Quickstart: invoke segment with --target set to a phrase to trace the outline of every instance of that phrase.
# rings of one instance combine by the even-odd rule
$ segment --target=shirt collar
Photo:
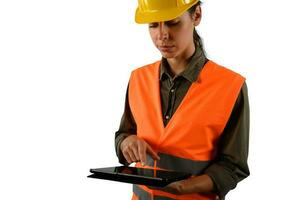
[[[194,53],[191,57],[189,62],[185,70],[177,76],[181,76],[186,79],[190,81],[191,83],[197,80],[200,72],[203,67],[207,61],[208,60],[205,55],[200,45],[196,45],[196,49]],[[168,71],[169,71],[169,65],[167,61],[167,59],[162,57],[160,67],[160,80],[164,80],[164,79],[168,78],[172,79]]]

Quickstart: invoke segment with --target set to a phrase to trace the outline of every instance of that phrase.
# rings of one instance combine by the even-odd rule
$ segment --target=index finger
[[[146,164],[146,144],[142,142],[138,142],[138,152],[141,163],[143,166]]]

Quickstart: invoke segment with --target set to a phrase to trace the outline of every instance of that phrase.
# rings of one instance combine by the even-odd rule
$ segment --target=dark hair
[[[204,52],[202,39],[194,27],[193,36],[193,37],[195,45],[198,45],[196,44],[200,45],[201,48],[203,52]],[[191,16],[193,15],[197,7],[201,5],[203,3],[200,1],[194,5],[190,8],[188,9],[188,13],[189,12]]]

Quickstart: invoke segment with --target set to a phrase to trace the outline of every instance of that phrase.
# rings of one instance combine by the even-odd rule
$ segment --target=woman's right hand
[[[151,147],[151,146],[142,139],[141,139],[135,135],[130,135],[121,142],[120,147],[121,150],[125,158],[129,164],[133,163],[134,162],[141,162],[142,165],[145,165],[146,161],[146,153],[148,153],[154,160],[158,160],[160,159],[158,155]]]

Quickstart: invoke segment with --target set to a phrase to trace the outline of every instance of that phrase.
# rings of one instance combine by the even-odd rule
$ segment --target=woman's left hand
[[[185,194],[185,189],[183,183],[183,181],[177,181],[172,183],[171,183],[168,185],[160,189],[160,190],[170,193],[177,195]]]
[[[171,183],[164,187],[157,187],[151,186],[147,186],[148,188],[162,191],[170,193],[177,195],[179,195],[184,194],[183,187],[183,180],[179,181],[178,181]]]
[[[194,193],[208,193],[212,192],[213,188],[213,182],[209,176],[207,175],[201,175],[199,176],[191,177],[187,179],[179,181],[174,182],[162,188],[155,188],[149,187],[149,188],[163,191],[177,195],[180,195]]]

